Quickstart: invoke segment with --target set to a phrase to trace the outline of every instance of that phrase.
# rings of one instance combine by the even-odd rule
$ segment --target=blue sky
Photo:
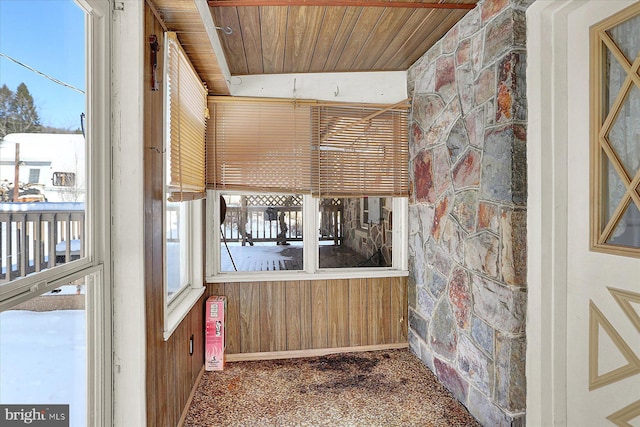
[[[71,0],[0,0],[0,52],[12,57],[46,74],[85,91],[85,67],[84,12]],[[85,111],[85,100],[84,95],[57,84],[0,56],[0,86],[6,84],[13,92],[21,82],[25,83],[33,97],[43,125],[76,129],[80,127],[80,114]]]

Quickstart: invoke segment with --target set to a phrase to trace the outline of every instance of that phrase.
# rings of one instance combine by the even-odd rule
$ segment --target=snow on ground
[[[239,244],[228,244],[229,250],[234,261],[238,271],[255,271],[278,270],[284,269],[282,261],[287,261],[292,260],[292,257],[288,257],[281,254],[282,251],[288,248],[302,248],[302,242],[295,242],[284,246],[278,245],[274,242],[256,242],[253,247],[249,245],[243,246]],[[221,271],[228,272],[234,271],[232,263],[224,243],[221,246]]]
[[[0,404],[70,404],[70,427],[81,427],[86,425],[86,326],[85,312],[80,310],[66,310],[39,312],[13,310],[0,313]]]

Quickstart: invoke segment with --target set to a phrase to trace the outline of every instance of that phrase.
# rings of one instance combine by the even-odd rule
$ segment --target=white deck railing
[[[8,282],[31,273],[54,267],[84,256],[85,252],[84,238],[85,234],[85,203],[46,203],[0,203],[0,282]]]

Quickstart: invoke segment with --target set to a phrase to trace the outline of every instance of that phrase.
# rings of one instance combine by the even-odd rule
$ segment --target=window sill
[[[246,282],[269,281],[319,280],[338,279],[373,278],[396,277],[404,277],[409,275],[408,270],[385,269],[360,269],[323,270],[311,273],[300,271],[264,272],[255,272],[223,273],[213,276],[209,276],[205,279],[207,283],[231,283]]]
[[[163,335],[165,342],[169,339],[178,326],[204,293],[205,287],[201,286],[196,288],[191,288],[185,292],[180,296],[180,300],[173,303],[171,308],[167,310],[166,326]]]

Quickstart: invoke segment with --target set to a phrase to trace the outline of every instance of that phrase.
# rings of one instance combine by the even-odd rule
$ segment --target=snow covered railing
[[[50,203],[43,203],[0,203],[0,282],[8,282],[31,273],[36,272],[59,265],[84,256],[85,203],[70,202]]]

